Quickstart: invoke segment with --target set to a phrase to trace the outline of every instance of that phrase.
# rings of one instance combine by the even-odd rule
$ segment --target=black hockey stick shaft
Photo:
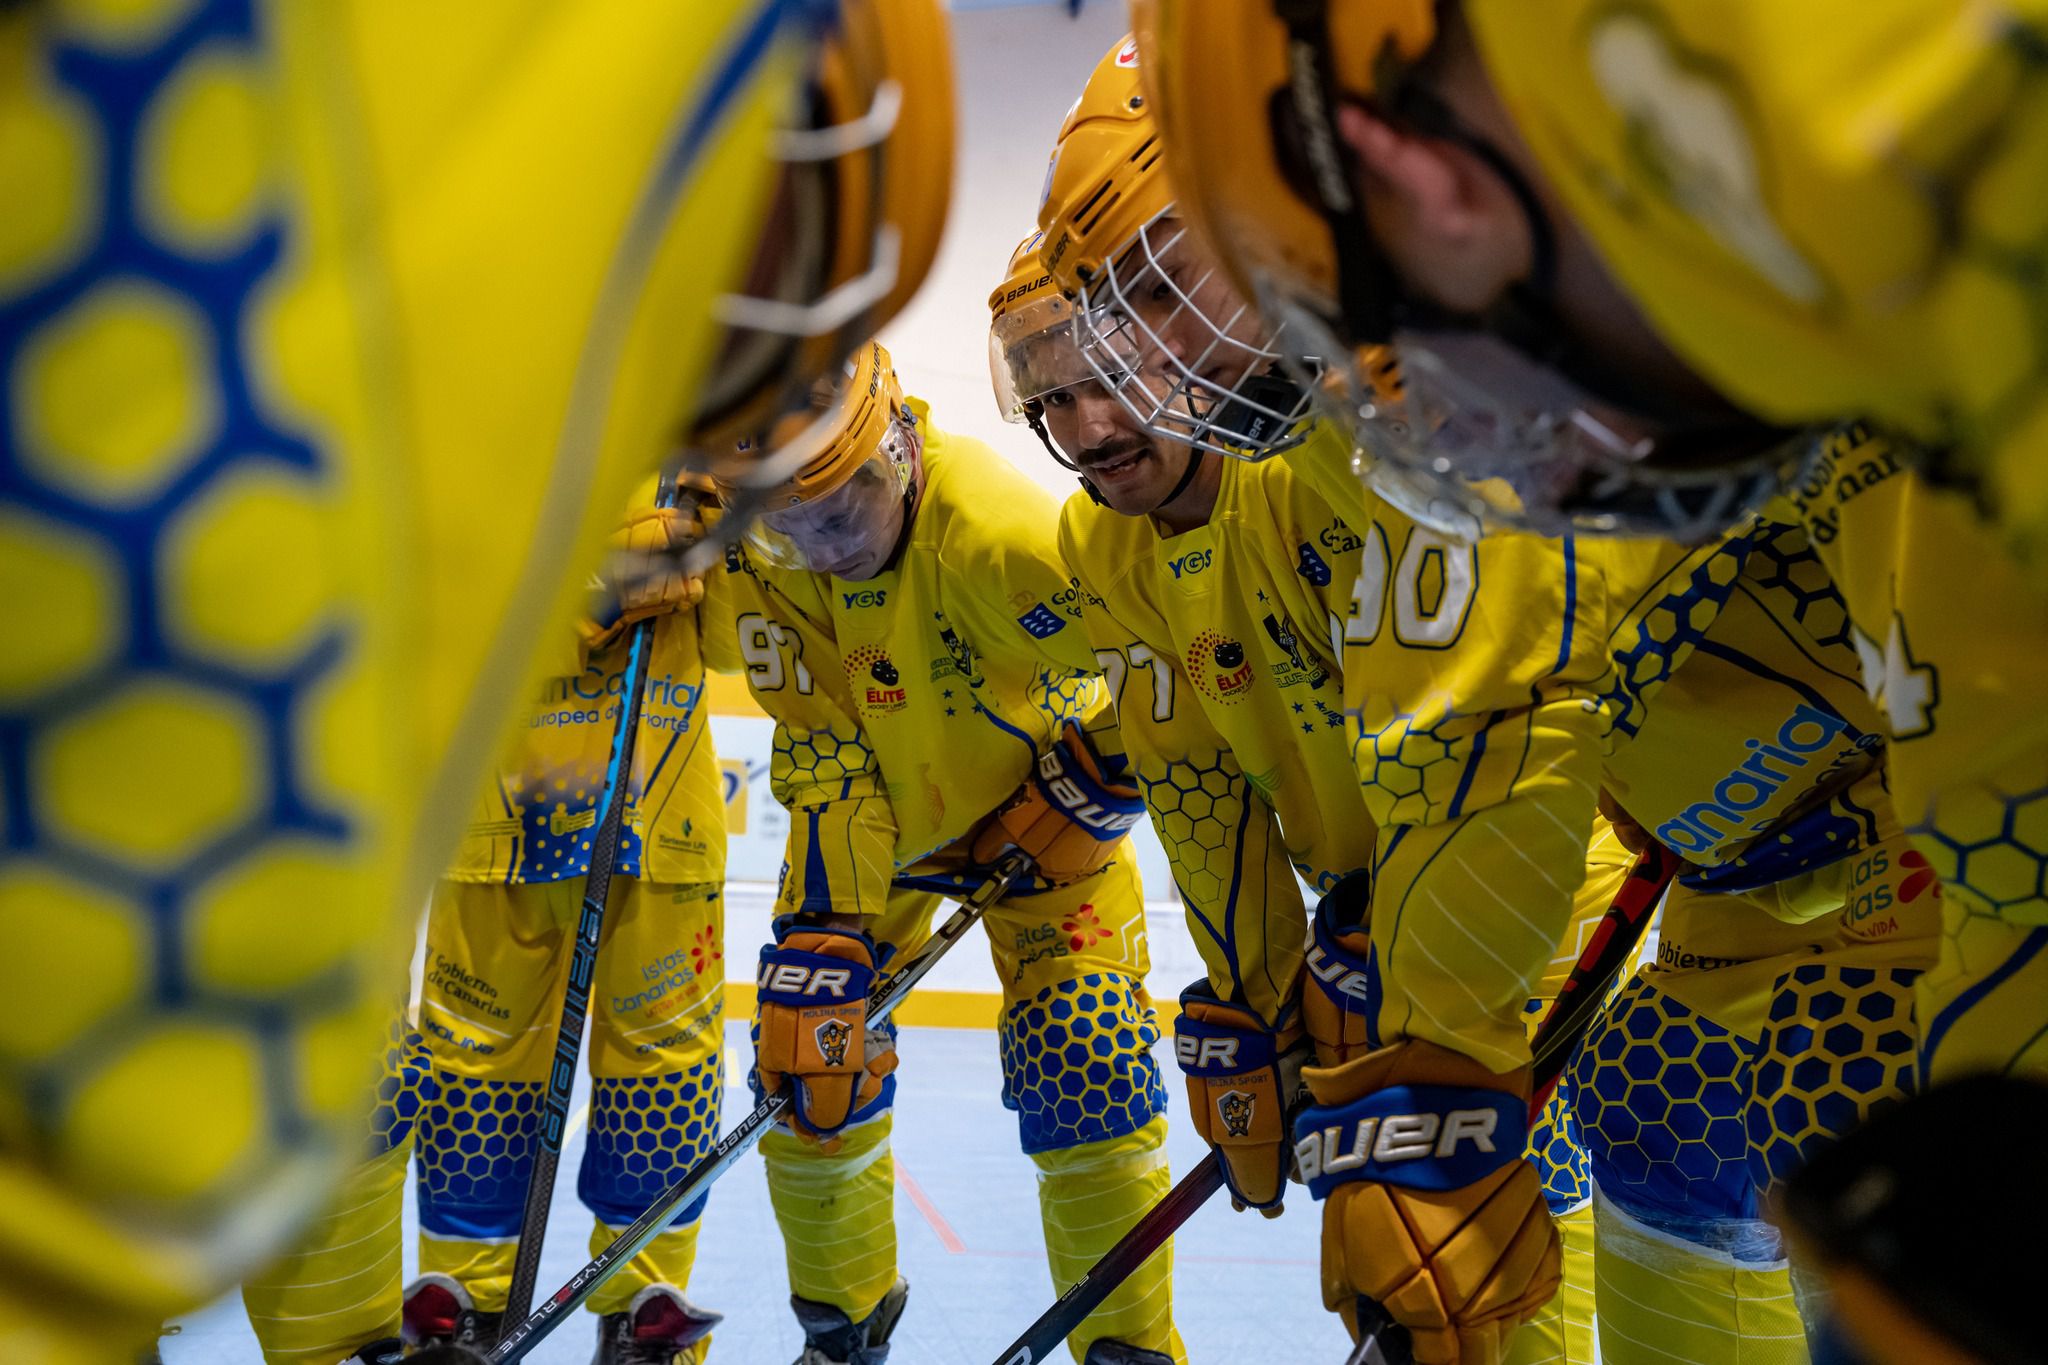
[[[756,1106],[694,1166],[676,1181],[628,1228],[531,1314],[505,1331],[488,1358],[492,1365],[505,1365],[522,1359],[607,1279],[665,1229],[678,1211],[686,1207],[747,1152],[790,1104],[788,1085]],[[871,1024],[887,1017],[946,952],[1030,869],[1030,859],[1014,850],[1000,858],[988,876],[930,936],[914,958],[875,986],[868,997],[867,1018]]]
[[[1589,1028],[1608,987],[1628,959],[1679,865],[1675,856],[1655,844],[1632,867],[1532,1039],[1534,1083],[1530,1110],[1532,1119],[1540,1113],[1564,1067]],[[1224,1182],[1220,1160],[1213,1149],[999,1357],[995,1365],[1033,1365],[1051,1356],[1080,1324],[1149,1259]],[[1360,1353],[1370,1346],[1374,1354],[1353,1354],[1350,1360],[1399,1365],[1406,1353],[1394,1343],[1377,1341],[1378,1333],[1366,1330],[1359,1344]]]
[[[633,758],[650,665],[654,617],[632,625],[620,697],[620,714],[611,741],[573,949],[525,1203],[509,1293],[507,1321],[526,1316],[536,1285],[547,1223],[578,1069],[601,933],[623,833],[625,808],[630,802]],[[657,491],[656,506],[673,507],[677,491],[674,481],[663,478]]]

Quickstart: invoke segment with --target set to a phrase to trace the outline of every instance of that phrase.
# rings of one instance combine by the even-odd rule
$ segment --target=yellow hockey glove
[[[610,540],[606,569],[593,594],[592,604],[580,632],[586,658],[607,646],[635,622],[661,614],[688,610],[704,597],[703,575],[683,572],[681,555],[705,535],[705,524],[691,500],[673,507],[646,506],[635,509]]]
[[[1302,1073],[1316,1101],[1295,1120],[1296,1161],[1312,1195],[1324,1201],[1322,1273],[1324,1300],[1357,1334],[1360,1317],[1376,1318],[1375,1307],[1409,1332],[1417,1365],[1499,1365],[1514,1329],[1548,1303],[1560,1284],[1561,1246],[1535,1167],[1524,1158],[1528,1126],[1529,1072],[1494,1073],[1458,1053],[1421,1040],[1405,1040],[1332,1067],[1309,1067]]]
[[[986,866],[1014,847],[1032,859],[1038,876],[1053,885],[1070,883],[1099,870],[1113,858],[1121,840],[1144,816],[1145,806],[1137,786],[1126,776],[1121,756],[1105,756],[1079,722],[1069,718],[1052,747],[1038,759],[1033,775],[987,820],[976,836],[969,856]]]
[[[1278,1216],[1294,1160],[1291,1117],[1304,1098],[1300,1071],[1310,1057],[1307,1039],[1290,1001],[1280,1026],[1271,1030],[1246,1008],[1217,999],[1206,977],[1189,986],[1180,996],[1181,1013],[1174,1022],[1177,1060],[1186,1077],[1190,1108],[1198,1133],[1219,1154],[1234,1208],[1255,1208],[1268,1217]]]
[[[896,1068],[897,1056],[887,1030],[867,1027],[866,1004],[875,974],[873,941],[863,932],[808,923],[786,916],[775,922],[776,941],[761,951],[758,993],[756,1072],[763,1093],[773,1095],[788,1081],[793,1102],[783,1121],[795,1135],[830,1152],[838,1148],[836,1134],[860,1108],[881,1097],[885,1079]]]

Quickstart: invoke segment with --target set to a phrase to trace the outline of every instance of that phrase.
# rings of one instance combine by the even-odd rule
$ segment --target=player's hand
[[[839,1147],[835,1135],[860,1107],[876,1099],[898,1060],[886,1029],[868,1026],[865,1004],[875,976],[874,942],[864,932],[785,916],[775,922],[776,941],[762,950],[758,987],[757,1075],[764,1092],[774,1094],[788,1081],[793,1101],[784,1122],[801,1139],[817,1142],[827,1153]]]
[[[636,509],[610,539],[606,561],[583,631],[586,654],[602,649],[638,620],[691,608],[704,596],[703,574],[683,571],[683,553],[705,536],[705,525],[692,499],[673,507],[646,506]]]
[[[1039,757],[1031,777],[988,819],[976,836],[969,855],[979,864],[992,865],[1005,851],[1016,847],[1033,861],[1037,875],[1053,885],[1069,883],[1099,870],[1113,858],[1120,843],[1144,815],[1144,804],[1137,786],[1124,774],[1122,761],[1105,756],[1079,722],[1070,718],[1050,749]]]
[[[1291,1117],[1304,1098],[1300,1071],[1311,1056],[1306,1036],[1290,1001],[1280,1028],[1270,1030],[1248,1009],[1219,1000],[1205,977],[1188,987],[1180,996],[1181,1011],[1175,1022],[1176,1056],[1187,1082],[1190,1110],[1199,1134],[1219,1155],[1235,1209],[1255,1208],[1269,1218],[1280,1214],[1285,1184],[1294,1169]]]
[[[1332,1067],[1309,1067],[1302,1073],[1316,1101],[1295,1120],[1296,1159],[1312,1194],[1324,1201],[1322,1272],[1325,1304],[1343,1315],[1351,1328],[1376,1305],[1410,1334],[1417,1365],[1499,1365],[1514,1329],[1549,1303],[1559,1285],[1562,1248],[1535,1168],[1523,1157],[1527,1138],[1528,1072],[1492,1073],[1468,1057],[1424,1041],[1406,1040]]]

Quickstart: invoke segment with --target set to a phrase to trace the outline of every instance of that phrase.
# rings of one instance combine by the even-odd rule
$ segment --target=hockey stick
[[[522,1359],[607,1279],[665,1229],[679,1209],[683,1209],[752,1147],[791,1103],[788,1087],[763,1100],[605,1249],[524,1320],[506,1330],[488,1358],[491,1365],[505,1365]],[[917,955],[898,971],[875,984],[868,998],[867,1019],[872,1024],[887,1017],[931,968],[1030,868],[1030,859],[1014,849],[1000,858],[988,876],[931,935]]]
[[[650,663],[654,618],[648,617],[631,626],[628,655],[622,678],[621,713],[613,735],[598,807],[598,814],[540,1127],[538,1148],[528,1183],[509,1295],[507,1316],[525,1316],[533,1296],[580,1056],[603,921],[615,872],[631,784],[631,770]],[[674,507],[679,486],[665,476],[659,482],[655,506]]]
[[[1531,1118],[1540,1114],[1569,1059],[1588,1031],[1610,985],[1632,953],[1661,896],[1680,866],[1676,856],[1655,844],[1631,868],[1594,933],[1562,985],[1533,1038]],[[1085,1319],[1156,1252],[1200,1206],[1224,1184],[1221,1161],[1213,1149],[1148,1212],[998,1358],[996,1365],[1034,1365],[1050,1356]],[[1348,1365],[1400,1365],[1407,1355],[1362,1326],[1362,1338]]]

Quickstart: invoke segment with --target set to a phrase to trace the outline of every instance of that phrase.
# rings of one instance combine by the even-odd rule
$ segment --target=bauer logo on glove
[[[1125,778],[1123,758],[1100,752],[1095,737],[1070,718],[1052,747],[1038,758],[1033,775],[990,818],[973,843],[972,858],[988,864],[1007,849],[1016,848],[1031,858],[1040,877],[1052,884],[1072,882],[1097,871],[1113,859],[1122,838],[1143,818],[1145,807],[1137,788]]]
[[[1380,1091],[1341,1108],[1311,1108],[1297,1121],[1295,1154],[1300,1172],[1315,1198],[1323,1198],[1333,1185],[1347,1179],[1366,1179],[1413,1188],[1446,1190],[1463,1187],[1522,1155],[1527,1104],[1512,1095],[1460,1088],[1399,1086]]]

